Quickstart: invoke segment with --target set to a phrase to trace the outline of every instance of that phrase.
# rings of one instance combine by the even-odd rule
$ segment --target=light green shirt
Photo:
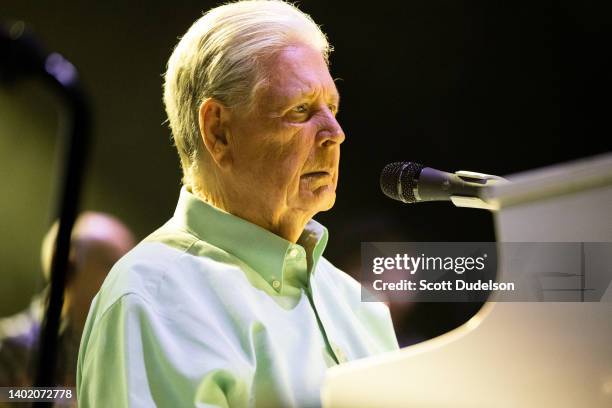
[[[311,220],[296,245],[266,230],[205,203],[183,188],[173,218],[138,245],[114,266],[92,304],[81,341],[77,373],[79,407],[201,407],[288,406],[307,407],[320,405],[320,389],[326,369],[330,366],[398,348],[389,312],[384,304],[361,302],[359,283],[335,267],[322,256],[327,240],[327,229]]]

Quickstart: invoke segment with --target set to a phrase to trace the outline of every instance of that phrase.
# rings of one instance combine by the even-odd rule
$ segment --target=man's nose
[[[325,147],[330,146],[336,144],[341,144],[345,139],[345,135],[341,127],[333,113],[329,109],[325,109],[324,114],[324,123],[318,133],[317,137],[320,145]]]

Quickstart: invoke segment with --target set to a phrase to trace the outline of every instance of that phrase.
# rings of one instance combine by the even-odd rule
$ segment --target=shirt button
[[[275,279],[272,283],[273,288],[278,289],[280,286],[280,281],[276,280]]]
[[[299,252],[300,251],[296,248],[292,248],[289,252],[289,256],[292,258],[294,258],[298,256]]]

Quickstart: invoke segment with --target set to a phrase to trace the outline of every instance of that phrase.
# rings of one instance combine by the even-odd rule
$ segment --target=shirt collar
[[[201,240],[220,248],[240,259],[258,273],[279,293],[282,288],[282,283],[288,277],[283,275],[286,265],[297,257],[307,256],[312,270],[314,270],[325,248],[328,238],[328,233],[325,227],[312,219],[308,222],[296,245],[277,235],[255,224],[226,212],[198,198],[182,186],[174,217],[174,221]]]

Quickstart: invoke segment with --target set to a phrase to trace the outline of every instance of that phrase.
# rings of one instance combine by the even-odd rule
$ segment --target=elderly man
[[[198,20],[181,39],[170,58],[165,79],[164,103],[183,168],[184,184],[174,216],[115,265],[91,307],[79,354],[78,395],[80,407],[99,406],[236,407],[319,406],[319,391],[326,370],[329,366],[398,348],[387,308],[383,304],[360,302],[360,285],[321,257],[328,238],[326,229],[311,218],[317,213],[331,208],[335,200],[340,148],[345,136],[336,119],[340,97],[328,70],[327,59],[330,48],[324,35],[310,17],[282,1],[244,1],[216,7]]]

